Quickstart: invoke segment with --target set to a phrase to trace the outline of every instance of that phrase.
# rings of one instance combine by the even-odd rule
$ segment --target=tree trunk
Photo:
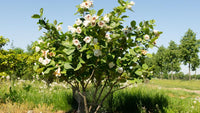
[[[189,80],[191,80],[191,76],[190,69],[190,62],[189,64]]]
[[[173,63],[171,66],[171,78],[173,81]]]
[[[85,94],[84,92],[82,93],[76,89],[73,89],[73,96],[77,102],[78,104],[78,108],[77,113],[89,113],[88,110],[88,108]]]

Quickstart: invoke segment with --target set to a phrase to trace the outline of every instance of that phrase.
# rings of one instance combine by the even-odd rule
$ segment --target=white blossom
[[[158,35],[158,30],[153,30],[154,34],[157,35]]]
[[[78,46],[80,43],[78,39],[73,39],[73,44],[76,46]]]
[[[86,9],[84,8],[88,9],[93,6],[93,2],[89,0],[86,1],[80,4],[80,7]]]
[[[77,27],[76,32],[79,34],[82,32],[81,27]]]
[[[125,8],[130,9],[132,8],[132,5],[126,5],[128,6]]]
[[[144,37],[147,41],[148,40],[150,39],[149,35],[145,34],[147,35],[144,35]]]
[[[111,39],[110,34],[107,33],[105,36],[105,39],[106,37],[109,43]]]
[[[110,19],[109,19],[108,15],[105,15],[103,20],[107,23],[109,23]]]
[[[96,38],[93,39],[93,44],[97,45],[96,44],[98,43],[98,39]]]
[[[90,43],[91,39],[91,37],[87,36],[83,39],[86,43]]]
[[[102,54],[101,50],[97,49],[95,49],[94,52],[94,56],[95,56],[97,57],[102,56]]]
[[[60,77],[61,75],[61,71],[60,73],[61,70],[59,66],[58,68],[54,73],[56,77]]]
[[[40,47],[36,46],[35,49],[36,52],[39,52],[40,51]]]
[[[49,50],[44,51],[46,50],[41,50],[42,52],[42,57],[43,55],[46,59],[49,51]]]
[[[46,65],[50,63],[51,59],[45,58],[42,62],[43,65]]]
[[[45,41],[41,40],[38,40],[38,44],[43,43]]]
[[[83,22],[83,24],[86,28],[90,23],[90,21],[86,20]]]
[[[75,23],[77,25],[83,24],[81,23],[83,22],[79,19],[77,19]]]
[[[123,68],[122,67],[118,67],[117,70],[117,72],[121,74],[122,72],[123,74]]]
[[[112,68],[116,65],[112,62],[111,62],[108,64],[110,69],[111,68]]]
[[[59,25],[56,27],[58,31],[61,31],[62,29],[61,25]]]
[[[134,6],[135,4],[136,3],[132,1],[128,4]]]
[[[98,22],[99,27],[104,27],[105,26],[105,22],[103,21],[99,21],[101,22]]]
[[[98,16],[95,16],[91,17],[91,22],[95,22],[98,18]]]
[[[73,33],[77,32],[76,31],[76,29],[74,27],[70,26],[68,26],[68,30],[72,32]]]
[[[5,79],[10,80],[10,76],[9,75],[5,77],[7,78]]]
[[[90,14],[88,14],[84,16],[84,19],[88,21],[91,21],[92,17]]]

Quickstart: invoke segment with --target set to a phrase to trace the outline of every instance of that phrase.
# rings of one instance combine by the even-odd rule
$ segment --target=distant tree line
[[[188,30],[184,35],[180,41],[180,45],[176,44],[174,41],[170,41],[169,44],[170,45],[166,48],[163,46],[158,47],[158,51],[157,52],[152,54],[152,58],[150,58],[146,59],[147,64],[150,66],[152,66],[152,72],[154,77],[172,79],[187,79],[191,80],[192,79],[196,79],[200,78],[195,72],[195,76],[191,76],[191,70],[196,72],[196,71],[200,64],[199,55],[198,57],[199,49],[199,45],[200,39],[199,41],[196,37],[196,33],[195,33],[190,29],[188,29]],[[181,64],[187,65],[188,67],[188,74],[186,75],[185,76],[183,72],[180,72],[181,68]]]

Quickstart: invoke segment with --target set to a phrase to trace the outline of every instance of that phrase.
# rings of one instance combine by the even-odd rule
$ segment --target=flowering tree
[[[71,85],[74,97],[78,103],[78,113],[88,112],[97,112],[109,94],[130,85],[121,86],[121,83],[125,83],[131,74],[137,74],[139,78],[142,78],[148,76],[148,66],[144,62],[145,56],[152,56],[147,53],[147,49],[153,47],[156,40],[161,32],[153,30],[154,20],[148,21],[140,22],[139,26],[136,26],[136,22],[133,20],[130,27],[124,27],[123,25],[124,19],[129,17],[123,14],[127,9],[132,11],[133,2],[118,0],[120,5],[114,8],[112,12],[103,15],[103,9],[101,9],[97,12],[90,7],[93,7],[93,2],[89,0],[83,0],[83,2],[77,7],[78,9],[76,14],[80,15],[73,26],[68,26],[69,31],[63,32],[61,27],[62,23],[58,24],[56,19],[52,25],[46,18],[43,18],[43,9],[40,10],[40,14],[35,14],[31,17],[39,19],[39,29],[46,29],[45,35],[42,37],[35,44],[35,51],[40,53],[39,64],[35,65],[35,69],[43,69],[43,76],[45,76],[54,79],[58,78],[66,80]],[[92,87],[95,89],[92,100],[88,102],[87,97],[88,87]],[[141,66],[136,71],[132,70],[134,66]]]

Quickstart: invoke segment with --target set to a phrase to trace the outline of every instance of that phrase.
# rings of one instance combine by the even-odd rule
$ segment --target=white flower
[[[34,63],[34,65],[37,65],[37,63]]]
[[[43,65],[46,65],[50,63],[51,59],[45,58],[42,62]]]
[[[111,68],[112,68],[116,65],[112,62],[111,62],[108,64],[110,69]]]
[[[130,9],[132,8],[132,5],[126,5],[128,6],[125,8]]]
[[[132,1],[128,4],[131,5],[133,5],[131,6],[135,5],[135,2]]]
[[[105,22],[103,21],[99,21],[101,22],[98,22],[99,27],[104,27],[105,26]]]
[[[81,8],[85,8],[89,9],[91,6],[92,8],[93,2],[89,0],[86,1],[80,4],[80,5]]]
[[[86,20],[83,22],[83,24],[86,28],[90,23],[90,21]]]
[[[133,66],[128,67],[131,69],[133,69]]]
[[[68,30],[72,32],[73,33],[77,32],[76,31],[76,29],[74,27],[70,26],[68,26]]]
[[[42,57],[43,55],[46,59],[47,57],[47,53],[48,55],[49,50],[43,51],[45,50],[41,50],[42,52]]]
[[[106,15],[105,15],[103,20],[107,23],[109,23],[110,20],[108,16]]]
[[[78,46],[80,43],[78,39],[73,39],[73,44],[76,46]]]
[[[96,26],[96,22],[92,22],[91,25],[92,26],[94,26],[92,27]]]
[[[95,22],[98,18],[98,16],[94,16],[91,18],[91,22]]]
[[[59,25],[56,27],[58,31],[61,31],[62,29],[61,25]]]
[[[121,57],[118,57],[118,59],[121,59]]]
[[[82,30],[81,31],[81,27],[77,27],[76,31],[79,35],[80,34]]]
[[[39,52],[40,51],[40,47],[36,46],[35,49],[36,52]]]
[[[38,40],[38,44],[43,43],[45,41],[41,40]]]
[[[44,72],[42,72],[42,75],[44,75]]]
[[[94,56],[98,57],[101,56],[102,56],[102,52],[98,49],[95,49],[94,52]]]
[[[91,39],[91,37],[87,36],[83,39],[86,43],[90,43]]]
[[[97,44],[98,43],[98,39],[96,38],[93,39],[93,44]]]
[[[157,30],[153,30],[153,31],[155,35],[159,35],[159,32]]]
[[[41,63],[43,62],[43,58],[41,56],[39,59],[40,64]]]
[[[139,26],[137,26],[136,30],[137,32],[141,30],[141,27]]]
[[[56,77],[60,77],[61,75],[61,71],[60,73],[61,70],[59,66],[58,68],[54,73]]]
[[[75,23],[77,25],[83,24],[81,23],[83,22],[79,19],[77,19]]]
[[[80,48],[82,47],[80,43],[78,46],[77,44],[77,49],[82,49]]]
[[[105,37],[105,39],[106,37],[109,43],[111,39],[110,34],[106,34]]]
[[[92,17],[90,14],[86,14],[88,15],[85,15],[84,19],[88,21],[91,21]]]
[[[122,72],[123,74],[123,68],[122,67],[118,67],[117,72],[121,74]]]
[[[148,40],[150,39],[149,35],[145,34],[147,35],[144,35],[144,37],[147,41]]]
[[[10,78],[9,74],[7,77],[6,75],[6,79],[9,80]]]
[[[143,50],[141,51],[143,55],[146,55],[147,53],[147,51],[145,50]]]

